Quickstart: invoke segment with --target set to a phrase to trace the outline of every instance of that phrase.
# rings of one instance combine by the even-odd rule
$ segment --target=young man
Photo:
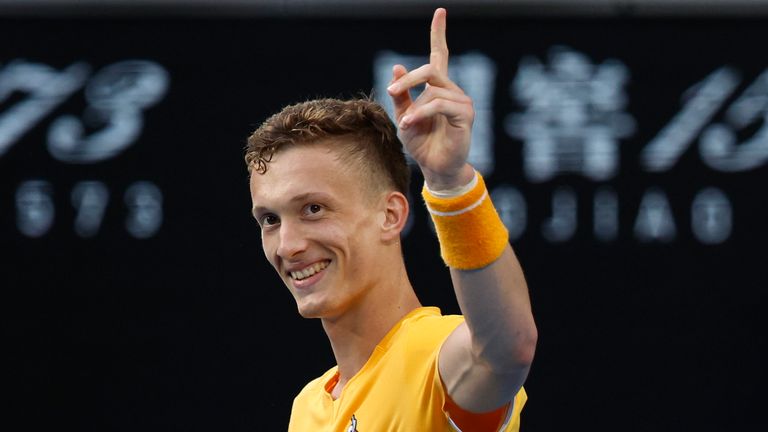
[[[254,215],[261,227],[264,253],[295,298],[299,313],[306,318],[320,318],[338,364],[310,383],[295,398],[288,431],[517,431],[526,394],[522,387],[533,359],[537,336],[524,276],[508,241],[508,235],[491,202],[481,176],[467,163],[473,115],[472,100],[447,76],[448,54],[445,36],[446,10],[436,9],[432,22],[430,63],[410,72],[396,64],[388,91],[393,100],[400,134],[381,106],[369,100],[318,99],[289,106],[265,121],[249,139],[246,153]],[[462,315],[443,316],[436,307],[421,307],[407,276],[399,239],[409,213],[407,197],[409,174],[402,145],[419,165],[425,180],[422,195],[436,225],[442,257],[448,266]],[[425,91],[413,101],[409,89],[426,83]]]

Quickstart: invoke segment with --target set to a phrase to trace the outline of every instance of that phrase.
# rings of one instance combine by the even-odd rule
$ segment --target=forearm
[[[472,351],[479,361],[486,363],[497,373],[502,374],[528,367],[533,358],[537,337],[537,332],[532,313],[527,285],[520,264],[511,248],[508,244],[500,257],[488,266],[473,270],[450,270],[452,280],[460,308],[470,331]]]
[[[520,265],[508,241],[508,234],[495,209],[480,174],[472,181],[476,185],[468,190],[467,186],[454,189],[461,192],[457,195],[434,190],[429,180],[423,194],[436,227],[443,259],[451,269],[451,274],[458,301],[470,332],[470,341],[473,357],[499,370],[506,370],[529,364],[532,358],[537,336],[532,315],[527,285]]]

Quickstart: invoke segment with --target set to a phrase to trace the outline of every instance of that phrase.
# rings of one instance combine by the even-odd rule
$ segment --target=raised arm
[[[484,412],[496,409],[510,402],[525,381],[534,355],[537,332],[532,314],[527,285],[519,263],[508,242],[507,233],[497,215],[483,186],[482,178],[467,161],[474,113],[472,101],[448,76],[448,51],[446,39],[446,11],[441,8],[435,11],[431,29],[431,50],[429,63],[409,72],[401,65],[393,66],[393,79],[388,91],[393,100],[401,140],[422,171],[426,185],[425,197],[435,197],[439,209],[429,207],[437,226],[443,257],[448,263],[457,299],[465,320],[444,342],[439,356],[439,370],[449,396],[463,409],[475,412]],[[409,89],[425,83],[425,89],[415,100],[410,97]],[[488,247],[478,254],[487,260],[477,259],[478,248],[473,246],[473,240]],[[451,205],[460,206],[453,212]]]

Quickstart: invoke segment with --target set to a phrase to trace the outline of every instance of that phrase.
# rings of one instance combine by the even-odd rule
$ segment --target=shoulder
[[[439,339],[446,337],[451,332],[460,324],[464,322],[464,317],[461,315],[442,315],[439,309],[428,307],[410,317],[403,322],[403,326],[409,335],[422,335],[426,337],[435,337]]]
[[[409,351],[416,351],[423,354],[427,352],[437,351],[445,340],[460,324],[464,322],[464,317],[460,315],[441,315],[439,308],[428,307],[420,309],[403,320],[399,330],[393,341],[386,343],[387,349],[392,349],[396,346]]]

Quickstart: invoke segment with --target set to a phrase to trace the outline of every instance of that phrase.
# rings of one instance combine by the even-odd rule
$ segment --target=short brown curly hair
[[[245,153],[245,162],[251,176],[254,172],[264,174],[275,153],[287,145],[304,144],[322,141],[338,145],[341,151],[340,156],[343,160],[358,161],[364,170],[373,174],[378,186],[387,186],[407,195],[410,181],[410,171],[405,156],[402,143],[397,136],[396,127],[383,107],[368,96],[346,100],[330,98],[315,99],[289,105],[263,122],[248,138]]]

